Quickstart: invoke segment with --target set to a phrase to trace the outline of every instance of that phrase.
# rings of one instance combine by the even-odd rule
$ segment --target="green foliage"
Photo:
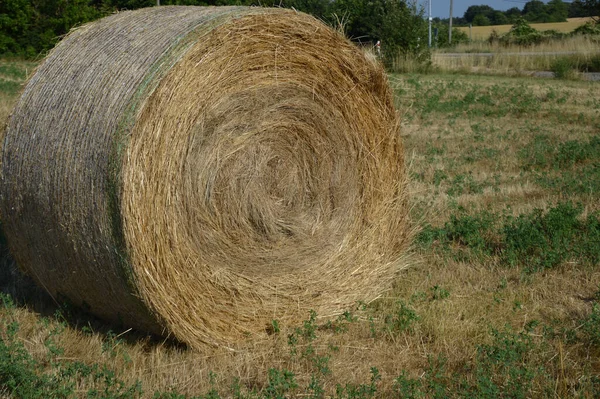
[[[549,16],[549,22],[567,22],[569,8],[568,4],[560,0],[551,0],[545,5]]]
[[[289,393],[290,393],[299,386],[298,385],[295,380],[295,375],[291,371],[285,370],[281,370],[274,368],[268,369],[268,383],[264,391],[264,398],[275,399],[285,399]]]
[[[448,34],[449,26],[446,24],[440,24],[435,24],[434,28],[437,29],[437,35],[435,45],[438,47],[445,47],[454,46],[463,43],[469,43],[469,38],[466,32],[463,31],[454,27],[453,26],[452,33],[452,43],[448,43]]]
[[[593,305],[591,314],[585,319],[583,324],[582,329],[584,336],[585,341],[589,342],[590,344],[600,348],[600,301],[599,301]]]
[[[343,16],[345,33],[352,39],[372,42],[381,41],[382,60],[388,68],[392,68],[398,57],[414,59],[418,63],[427,63],[430,58],[430,53],[427,47],[427,24],[423,17],[423,10],[405,0],[339,0],[333,3],[332,12],[339,16]]]
[[[600,24],[589,21],[573,30],[572,34],[575,35],[600,35]]]
[[[450,296],[450,292],[448,290],[436,285],[435,286],[431,288],[432,298],[434,300],[442,300],[447,298]]]
[[[600,136],[594,136],[586,143],[580,142],[575,140],[571,140],[560,144],[557,149],[554,160],[554,164],[561,168],[573,167],[573,166],[581,164],[587,161],[595,161],[600,160]]]
[[[570,170],[566,170],[557,175],[545,172],[535,175],[535,182],[542,187],[552,190],[559,193],[568,194],[573,194],[596,195],[600,192],[600,164],[591,163]]]
[[[593,18],[596,23],[600,23],[600,0],[574,0],[574,6],[582,11],[582,16],[588,16]]]
[[[540,43],[544,40],[544,36],[538,31],[529,25],[528,21],[523,18],[518,18],[513,25],[508,33],[500,37],[500,44],[507,46],[514,45],[527,46]]]
[[[525,19],[530,22],[550,22],[548,13],[545,5],[543,1],[537,0],[531,0],[525,4],[522,13]]]
[[[352,383],[347,383],[343,386],[337,383],[335,399],[369,399],[374,397],[377,392],[377,384],[381,378],[379,371],[376,367],[371,367],[371,379],[370,384],[361,384],[357,385]]]
[[[493,339],[491,344],[478,345],[475,368],[475,383],[467,388],[470,394],[482,398],[525,398],[531,395],[533,379],[544,370],[540,367],[532,367],[528,358],[537,348],[528,332],[515,333],[508,329],[504,331],[493,329],[491,334]]]
[[[519,152],[519,156],[522,161],[522,165],[523,169],[528,170],[536,168],[543,168],[548,166],[552,158],[551,157],[555,151],[554,145],[548,135],[544,134],[537,134],[530,143],[523,147]]]
[[[582,72],[600,72],[600,55],[592,55],[584,61],[579,63],[578,64],[578,69]]]
[[[428,87],[422,85],[417,81],[407,80],[407,83],[415,85],[415,89],[419,91],[420,95],[414,98],[412,105],[422,118],[432,113],[449,114],[444,117],[484,116],[489,117],[503,117],[509,115],[520,117],[540,110],[540,100],[527,86],[508,87],[496,85],[485,88],[478,85],[460,84],[454,81],[442,82]]]
[[[522,11],[518,8],[514,7],[506,11],[498,11],[487,5],[472,5],[464,12],[464,21],[475,26],[502,25],[517,22],[522,19],[532,22],[540,23],[545,22],[565,22],[569,16],[569,5],[561,0],[551,0],[546,4],[539,0],[533,0],[526,2]]]
[[[533,140],[520,151],[519,155],[522,160],[523,169],[536,171],[535,178],[537,183],[543,187],[557,191],[567,193],[592,194],[600,192],[600,136],[594,136],[587,142],[573,141],[573,140],[558,144],[551,141],[549,137],[543,134],[535,136]]]
[[[479,194],[483,192],[483,186],[475,181],[472,174],[457,174],[450,183],[450,187],[447,191],[448,196],[459,196],[465,194]]]
[[[33,58],[52,48],[62,35],[66,34],[74,26],[96,19],[104,14],[97,8],[92,0],[52,0],[41,2],[36,2],[29,0],[4,0],[0,5],[0,54],[23,56]]]
[[[582,207],[576,207],[570,203],[562,203],[550,209],[545,213],[538,209],[529,214],[523,215],[516,218],[509,218],[503,229],[504,237],[504,260],[511,265],[521,264],[533,271],[554,267],[568,260],[577,259],[594,264],[600,263],[600,220],[597,216],[589,215],[583,222],[577,218],[582,212]]]
[[[491,20],[490,22],[489,18],[484,15],[480,14],[477,14],[471,23],[475,26],[487,26],[491,25]]]
[[[393,388],[393,392],[395,397],[405,399],[419,399],[424,397],[424,393],[422,391],[422,382],[418,379],[414,379],[409,377],[405,371],[402,371],[401,375],[397,377],[394,381]]]
[[[569,58],[558,58],[551,64],[550,69],[554,74],[555,78],[562,79],[568,79],[574,77],[575,68],[573,64]]]
[[[414,323],[419,320],[419,318],[414,309],[411,308],[402,301],[398,301],[396,304],[396,309],[392,314],[386,315],[384,323],[387,331],[392,334],[396,334],[413,331]]]
[[[463,209],[458,215],[452,215],[442,228],[435,228],[427,224],[417,237],[417,241],[425,248],[436,246],[459,255],[484,256],[497,256],[502,263],[507,266],[520,265],[530,272],[555,267],[569,260],[578,260],[585,263],[596,264],[600,261],[600,219],[598,215],[588,215],[586,219],[580,220],[582,208],[569,203],[561,203],[545,212],[539,209],[516,217],[495,214],[484,211],[474,215],[467,214]]]
[[[0,387],[15,397],[29,398],[70,398],[75,396],[77,386],[83,382],[93,383],[97,388],[89,389],[86,394],[86,398],[126,399],[139,398],[143,394],[139,382],[129,385],[117,378],[114,372],[108,368],[97,364],[87,365],[80,362],[65,361],[58,358],[64,351],[56,345],[54,338],[62,333],[62,327],[52,330],[45,343],[48,350],[48,361],[52,367],[49,371],[29,353],[17,335],[20,326],[15,322],[9,322],[3,321],[2,326],[0,344]],[[4,296],[3,298],[5,305],[10,303]]]
[[[473,5],[468,7],[464,14],[464,18],[468,23],[472,23],[473,25],[477,25],[476,21],[475,21],[478,16],[487,21],[488,26],[492,21],[495,10],[491,7],[487,5]]]
[[[459,215],[452,214],[449,221],[441,228],[435,228],[430,225],[426,225],[418,235],[416,241],[427,248],[438,245],[449,249],[451,244],[461,247],[467,247],[479,254],[490,254],[490,246],[491,236],[496,216],[488,212],[484,212],[474,215],[468,215],[464,209],[459,209]]]
[[[503,35],[499,35],[496,31],[492,31],[487,41],[491,44],[498,43],[504,46],[509,46],[513,45],[522,46],[531,46],[550,41],[564,38],[566,34],[553,30],[547,30],[542,32],[538,31],[529,25],[529,21],[522,17],[516,17],[510,31]]]

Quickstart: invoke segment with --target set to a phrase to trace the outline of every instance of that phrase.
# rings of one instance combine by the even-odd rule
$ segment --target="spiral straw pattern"
[[[304,319],[311,309],[324,316],[340,313],[360,300],[370,301],[390,286],[402,260],[408,237],[405,174],[398,119],[384,71],[341,35],[310,16],[289,10],[239,7],[159,7],[115,14],[70,33],[53,51],[30,80],[5,130],[0,198],[3,223],[11,250],[22,268],[53,294],[61,294],[106,320],[173,337],[196,347],[208,344],[232,346],[262,335],[273,319],[287,324]]]

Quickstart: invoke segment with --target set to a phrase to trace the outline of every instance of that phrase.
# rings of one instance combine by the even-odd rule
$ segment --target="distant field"
[[[569,18],[567,22],[559,23],[545,23],[531,24],[531,26],[540,31],[549,30],[556,30],[560,32],[570,32],[579,26],[590,20],[590,18]],[[487,39],[493,30],[500,34],[508,32],[512,25],[498,25],[494,26],[476,26],[472,27],[472,40],[483,40]],[[469,34],[469,27],[459,27],[459,29]]]

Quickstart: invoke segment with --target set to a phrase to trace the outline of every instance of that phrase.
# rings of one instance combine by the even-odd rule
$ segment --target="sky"
[[[474,5],[480,5],[485,4],[497,10],[501,10],[503,11],[513,7],[517,7],[522,9],[527,0],[454,0],[453,5],[453,17],[462,17],[469,6]],[[431,0],[432,17],[447,18],[449,17],[449,12],[450,0]],[[419,3],[425,7],[425,16],[428,17],[428,4],[427,0],[420,0]]]

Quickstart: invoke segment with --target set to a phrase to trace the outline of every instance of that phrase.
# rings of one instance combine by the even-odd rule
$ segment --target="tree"
[[[464,14],[464,17],[468,23],[472,23],[477,15],[482,15],[488,19],[488,24],[489,26],[489,21],[492,17],[493,13],[496,11],[491,7],[487,5],[475,5],[467,8]]]
[[[600,0],[574,0],[573,2],[576,6],[578,8],[584,11],[585,16],[592,17],[596,23],[600,23]]]
[[[579,1],[572,1],[569,5],[568,18],[574,18],[587,17],[589,16],[587,10],[584,9]]]
[[[551,0],[546,6],[548,13],[550,17],[550,22],[565,22],[567,21],[569,6],[561,0]]]
[[[331,11],[332,3],[327,0],[285,0],[281,5],[287,8],[292,8],[312,15],[324,21],[331,20]],[[274,4],[276,7],[279,3]]]
[[[477,14],[473,20],[472,22],[474,26],[487,26],[491,25],[489,18],[482,14]]]
[[[36,49],[29,45],[25,39],[28,35],[33,20],[36,19],[35,10],[31,6],[27,0],[3,0],[0,4],[0,53],[11,54],[23,54],[27,52],[32,56],[36,54]]]
[[[507,17],[503,12],[499,11],[494,11],[494,12],[490,21],[492,25],[504,25],[509,23],[509,19]]]
[[[409,4],[404,0],[384,0],[384,11],[382,24],[379,33],[381,39],[384,44],[384,60],[387,65],[391,65],[395,57],[400,55],[413,57],[419,61],[425,61],[429,60],[430,54],[427,44],[428,32],[428,27],[425,21],[423,9],[417,9],[416,4]]]
[[[505,14],[508,19],[511,23],[514,23],[515,22],[517,18],[521,17],[521,10],[517,7],[513,7],[505,11]]]
[[[530,22],[549,22],[550,18],[547,12],[546,5],[542,1],[538,0],[531,0],[524,5],[522,14],[525,19]]]
[[[351,39],[374,42],[381,39],[384,60],[389,66],[398,54],[419,57],[428,57],[427,38],[427,24],[423,16],[423,9],[418,9],[416,5],[407,3],[406,0],[339,0],[334,3],[332,11],[346,22],[345,27],[346,33]]]
[[[448,43],[448,33],[449,25],[444,23],[439,23],[434,25],[437,30],[436,47],[447,47],[451,44]],[[469,39],[468,35],[462,30],[452,27],[452,46],[456,45],[460,43],[468,43]]]

